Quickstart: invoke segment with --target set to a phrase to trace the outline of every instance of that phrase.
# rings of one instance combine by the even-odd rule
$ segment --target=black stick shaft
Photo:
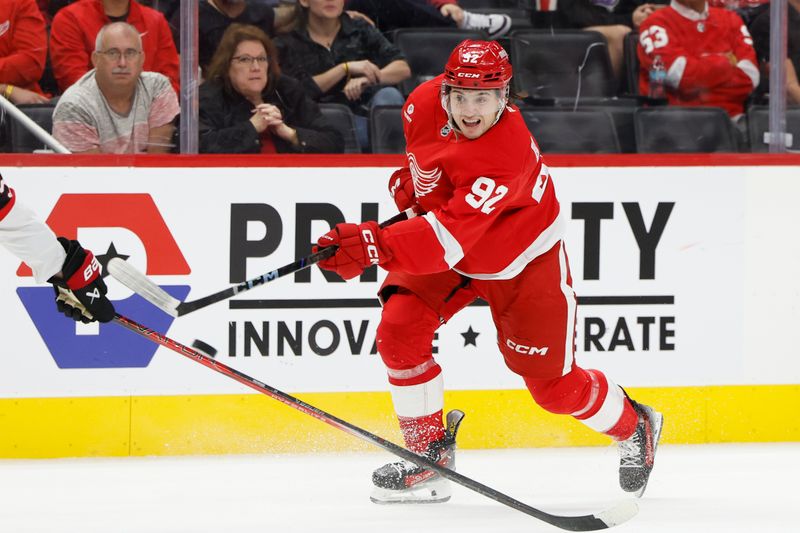
[[[184,302],[178,305],[175,310],[178,316],[181,316],[229,298],[258,286],[293,273],[300,271],[334,255],[338,247],[333,246],[324,248],[317,252],[297,260],[272,271],[223,290],[190,302]],[[406,220],[414,216],[414,211],[406,210],[379,224],[381,228]]]
[[[352,424],[253,378],[218,361],[121,315],[115,314],[114,322],[154,342],[186,357],[297,410],[356,437],[371,443],[403,459],[436,472],[443,477],[507,506],[550,524],[569,531],[591,531],[609,528],[605,522],[593,515],[575,516],[562,516],[550,514],[528,505],[468,477],[439,465],[432,461]]]

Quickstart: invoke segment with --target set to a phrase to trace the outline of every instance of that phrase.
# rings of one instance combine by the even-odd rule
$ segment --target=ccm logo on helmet
[[[379,264],[380,262],[378,248],[375,243],[375,239],[372,231],[368,229],[362,229],[362,236],[363,240],[366,244],[365,248],[367,256],[371,264]]]
[[[456,77],[475,79],[480,77],[480,74],[476,73],[463,72],[459,72]]]
[[[538,355],[545,356],[549,348],[550,347],[546,347],[540,348],[516,343],[509,339],[506,340],[506,345],[513,350],[518,353],[528,355]]]

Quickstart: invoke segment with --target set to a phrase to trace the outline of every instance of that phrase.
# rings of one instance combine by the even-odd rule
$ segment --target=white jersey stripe
[[[433,212],[428,212],[423,217],[431,226],[438,240],[444,251],[444,259],[450,269],[461,260],[464,256],[463,250],[460,244],[445,226],[440,223]]]
[[[524,251],[502,270],[496,273],[472,273],[453,268],[453,270],[470,278],[484,280],[494,280],[511,279],[518,275],[528,264],[537,257],[550,250],[556,243],[562,239],[565,233],[566,225],[563,213],[560,211],[557,217],[548,227],[544,229],[528,248]]]

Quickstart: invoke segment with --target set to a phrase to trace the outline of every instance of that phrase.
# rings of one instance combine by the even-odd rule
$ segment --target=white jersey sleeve
[[[31,267],[37,282],[43,282],[61,270],[66,254],[52,230],[36,218],[30,210],[16,201],[15,191],[6,185],[0,175],[0,243],[12,253]]]

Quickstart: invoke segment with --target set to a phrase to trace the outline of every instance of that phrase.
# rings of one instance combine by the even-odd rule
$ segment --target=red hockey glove
[[[412,176],[408,168],[401,168],[393,173],[388,184],[390,194],[394,200],[399,211],[403,211],[417,204]]]
[[[368,266],[380,264],[388,260],[378,241],[379,227],[376,222],[371,221],[360,224],[344,223],[338,224],[330,231],[318,239],[319,248],[338,246],[337,254],[319,262],[320,267],[338,273],[343,279],[348,280],[359,276]]]
[[[73,320],[87,323],[97,320],[101,322],[109,322],[115,317],[115,311],[113,305],[106,297],[107,288],[100,274],[102,268],[90,251],[84,250],[78,242],[59,237],[58,241],[64,248],[67,254],[62,269],[60,278],[52,277],[48,280],[54,286],[56,297],[56,303],[58,310]]]

